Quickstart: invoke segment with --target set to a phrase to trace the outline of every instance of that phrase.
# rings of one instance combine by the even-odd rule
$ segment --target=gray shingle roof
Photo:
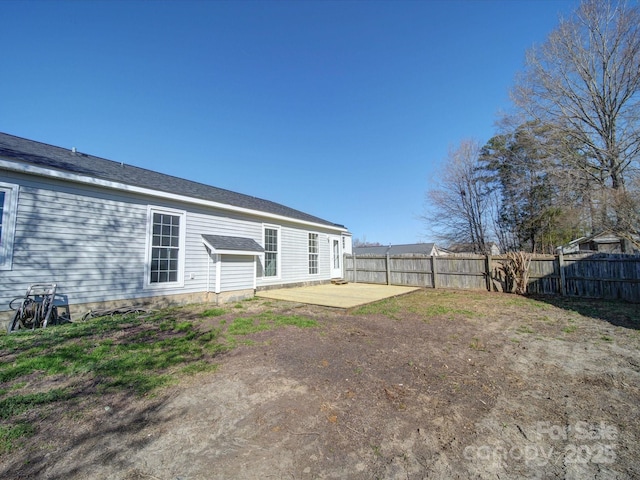
[[[354,253],[357,255],[386,255],[387,253],[390,255],[415,254],[425,254],[430,255],[435,243],[420,243],[418,244],[407,244],[383,246],[376,246],[354,247]]]
[[[229,236],[211,235],[202,235],[202,238],[212,247],[217,250],[222,250],[239,251],[260,253],[264,252],[264,248],[258,244],[255,240],[249,238]]]
[[[199,199],[286,217],[297,220],[344,228],[343,226],[274,202],[180,178],[141,168],[38,142],[3,133],[0,133],[0,157],[33,165],[100,179]]]

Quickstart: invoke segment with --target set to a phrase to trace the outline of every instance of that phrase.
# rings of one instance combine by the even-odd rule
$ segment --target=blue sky
[[[509,108],[508,91],[529,47],[544,40],[558,22],[558,15],[568,16],[579,3],[567,0],[367,1],[22,1],[0,0],[0,59],[0,131],[83,152],[275,201],[348,227],[357,239],[386,244],[430,241],[428,229],[418,217],[424,212],[424,194],[451,146],[468,137],[485,143],[495,132],[497,113]]]

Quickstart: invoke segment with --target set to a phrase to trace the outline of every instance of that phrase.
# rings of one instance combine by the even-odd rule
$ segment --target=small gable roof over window
[[[258,255],[264,252],[264,248],[261,246],[254,240],[250,238],[230,236],[210,235],[202,235],[203,242],[213,253],[220,254],[245,255]]]

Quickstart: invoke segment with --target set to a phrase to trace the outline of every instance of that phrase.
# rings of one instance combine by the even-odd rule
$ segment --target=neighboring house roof
[[[0,157],[25,164],[132,186],[194,198],[289,218],[334,227],[346,228],[345,227],[274,202],[180,178],[82,153],[75,151],[38,142],[3,133],[0,133]]]
[[[255,240],[248,238],[231,236],[209,235],[202,235],[203,241],[214,253],[239,254],[258,254],[264,252],[264,248],[258,244]]]
[[[459,243],[450,245],[447,249],[449,252],[459,254],[471,254],[475,253],[475,248],[474,244],[470,243]],[[491,255],[500,255],[500,249],[498,245],[494,242],[487,242],[486,245],[489,249]]]
[[[370,246],[354,247],[354,251],[355,255],[383,255],[422,254],[431,255],[437,248],[434,243],[421,243],[417,244],[406,244],[382,246]]]

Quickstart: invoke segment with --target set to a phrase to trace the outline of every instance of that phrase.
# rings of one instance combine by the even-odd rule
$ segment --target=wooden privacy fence
[[[460,256],[429,256],[417,254],[395,256],[389,255],[376,256],[372,255],[355,256],[345,255],[345,279],[349,282],[415,286],[431,288],[449,288],[497,291],[511,291],[511,281],[505,274],[503,266],[507,260],[507,256],[482,256],[478,255]],[[528,292],[533,294],[562,295],[610,299],[621,299],[640,303],[640,257],[636,256],[594,254],[588,255],[577,255],[533,256],[529,268]]]

